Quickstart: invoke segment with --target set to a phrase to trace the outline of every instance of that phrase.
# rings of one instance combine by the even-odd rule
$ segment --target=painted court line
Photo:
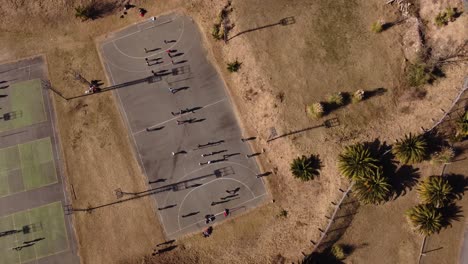
[[[142,32],[139,30],[134,32],[121,36],[120,37],[109,40],[102,43],[103,46],[109,44],[111,42],[125,38],[131,36],[140,32]],[[175,17],[175,18],[161,23],[154,26],[152,27],[157,27],[157,26],[166,24],[171,22],[177,19],[179,17]],[[145,21],[147,22],[143,22],[143,23],[147,23],[152,21]],[[138,29],[138,24],[137,27]]]
[[[189,112],[175,117],[157,124],[154,124],[142,130],[138,131],[132,134],[135,135],[136,135],[142,132],[145,132],[147,128],[148,129],[152,129],[151,128],[160,126],[167,123],[175,120],[183,116],[189,115],[193,113]],[[207,108],[214,105],[226,100],[228,98],[223,98],[213,103],[207,104],[209,105],[202,106],[201,110],[202,109]]]
[[[255,196],[252,190],[246,184],[241,181],[231,178],[219,178],[210,181],[198,187],[196,187],[189,191],[184,197],[181,202],[179,206],[177,217],[178,222],[179,230],[181,230],[180,219],[180,211],[186,199],[191,193],[197,189],[207,186],[209,184],[219,180],[230,180],[238,182],[248,189],[253,197],[255,197]]]
[[[113,45],[119,53],[120,53],[124,56],[129,57],[127,58],[138,59],[150,58],[156,56],[157,56],[166,52],[165,50],[162,50],[161,51],[156,53],[152,53],[151,55],[139,57],[129,55],[124,52],[117,46],[116,41],[117,40],[112,40]],[[170,46],[170,47],[166,49],[167,50],[173,49],[181,39],[183,35],[185,28],[184,20],[182,20],[182,28],[181,32],[178,37],[175,43]],[[138,33],[140,32],[135,32]]]
[[[203,221],[205,220],[201,220],[184,227],[184,228],[177,231],[173,232],[167,235],[170,236],[171,236],[179,232],[184,230],[197,224],[205,222]],[[265,193],[255,197],[251,199],[237,205],[236,205],[237,207],[242,206],[242,205],[252,201],[258,198],[265,196],[267,194],[265,191]],[[224,211],[216,214],[214,215],[216,216],[220,215],[224,213]]]
[[[130,131],[131,139],[132,137],[139,159],[140,163],[143,168],[144,174],[145,172],[146,177],[149,177],[146,175],[148,175],[141,156],[136,140],[133,135],[128,117],[124,105],[118,92],[119,91],[115,91],[115,93],[116,93],[123,111],[128,128]],[[109,71],[111,79],[112,84],[115,85],[115,83],[113,75],[111,70],[109,68]]]

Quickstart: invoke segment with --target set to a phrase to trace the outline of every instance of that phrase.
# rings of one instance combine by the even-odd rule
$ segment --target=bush
[[[227,68],[229,72],[237,72],[240,68],[242,63],[241,63],[236,59],[235,61],[227,64]]]
[[[365,91],[360,89],[358,90],[357,91],[353,93],[352,98],[352,103],[356,103],[361,101],[363,100],[365,95]]]
[[[468,111],[464,111],[466,112],[458,118],[460,119],[457,120],[457,128],[456,137],[461,140],[462,140],[467,137],[468,137]]]
[[[339,245],[340,244],[336,244],[332,246],[331,251],[332,254],[336,259],[341,260],[345,259],[346,257],[345,251],[343,246]]]
[[[223,36],[223,34],[221,34],[221,28],[220,24],[214,24],[212,30],[212,34],[213,38],[217,40],[221,40]]]
[[[436,164],[446,164],[451,162],[455,156],[455,152],[454,152],[453,148],[449,147],[443,147],[441,151],[437,152],[434,153],[431,158],[431,163]]]
[[[435,24],[440,27],[447,25],[449,22],[453,22],[454,21],[457,14],[456,9],[456,8],[447,7],[443,12],[439,12],[435,18]]]
[[[375,22],[371,25],[371,30],[375,33],[379,33],[383,31],[383,23],[379,21]]]
[[[433,77],[431,73],[431,69],[426,65],[422,63],[417,63],[419,64],[411,64],[408,69],[407,73],[407,77],[409,85],[413,87],[417,87],[428,83],[432,81]]]
[[[316,103],[314,103],[308,106],[307,107],[307,113],[309,116],[309,117],[317,119],[322,117],[324,114],[324,108],[322,103],[318,102]]]
[[[288,214],[288,211],[284,209],[281,209],[281,210],[278,215],[278,217],[281,217],[286,218]]]
[[[340,92],[332,94],[331,94],[328,99],[328,103],[337,105],[338,106],[342,106],[344,103],[344,98],[342,93]]]
[[[102,10],[99,10],[99,5],[98,7],[99,2],[92,1],[86,5],[80,5],[74,8],[75,10],[75,18],[79,18],[83,21],[85,21],[89,19],[93,20],[99,17],[100,13],[102,13]]]

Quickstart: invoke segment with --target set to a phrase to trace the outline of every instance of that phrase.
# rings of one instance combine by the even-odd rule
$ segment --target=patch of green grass
[[[418,64],[411,64],[408,69],[407,74],[407,78],[409,85],[413,87],[417,87],[428,83],[433,80],[433,76],[431,74],[431,70],[426,64],[420,63],[416,63]]]
[[[44,243],[38,243],[35,245],[38,255],[44,256],[49,255],[66,250],[68,247],[68,240],[66,231],[65,222],[62,205],[61,202],[54,202],[56,203],[49,204],[45,206],[32,209],[29,214],[32,223],[42,222],[42,229],[41,233],[36,234],[46,238],[46,240],[40,242],[46,242]]]
[[[14,235],[10,235],[8,236],[0,237],[0,263],[2,264],[17,263],[19,257],[17,252],[12,250],[11,251],[12,245],[17,245],[15,244],[16,236]],[[15,228],[12,215],[11,215],[0,218],[0,230],[4,231],[7,230],[11,230],[15,229]]]
[[[53,156],[51,140],[50,137],[45,138],[18,145],[20,155],[22,172],[24,184],[26,189],[31,189],[57,182],[57,178]]]
[[[31,226],[30,232],[25,234],[21,232],[10,236],[0,237],[0,264],[24,263],[35,259],[55,254],[64,251],[68,249],[68,240],[63,211],[61,202],[57,202],[19,212],[14,214],[0,218],[0,230],[18,230],[25,226]],[[33,246],[24,248],[20,251],[11,250],[12,248],[23,245],[23,242],[33,240],[40,238],[45,238],[36,242]]]
[[[9,112],[13,112],[11,120],[0,122],[0,132],[1,132],[43,122],[47,120],[43,99],[41,81],[38,79],[31,80],[17,83],[10,85],[10,94],[9,98],[11,106]]]

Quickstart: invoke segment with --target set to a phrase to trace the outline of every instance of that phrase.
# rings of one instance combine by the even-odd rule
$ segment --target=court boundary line
[[[179,230],[182,229],[180,223],[180,212],[181,208],[185,201],[188,196],[194,191],[200,188],[204,187],[209,184],[219,180],[230,180],[238,182],[247,188],[250,192],[253,198],[255,198],[255,195],[248,185],[246,184],[242,181],[236,179],[230,178],[216,178],[200,186],[194,188],[187,193],[182,200],[179,206],[178,205],[178,210],[177,217]]]
[[[13,130],[20,129],[24,129],[49,121],[47,117],[47,112],[46,112],[44,100],[42,91],[43,89],[42,83],[40,78],[36,78],[34,79],[30,79],[10,84],[10,85],[12,89],[10,90],[14,90],[15,88],[14,86],[20,85],[25,82],[39,81],[39,92],[41,96],[41,107],[44,118],[43,119],[36,122],[33,122],[24,126],[10,128],[3,131],[0,131],[0,134],[3,133]],[[9,103],[11,107],[10,112],[16,111],[11,103],[13,99],[9,99]],[[23,67],[26,68],[28,67]]]
[[[200,220],[200,221],[193,223],[192,224],[181,229],[177,231],[173,232],[167,235],[170,237],[177,233],[186,229],[190,227],[203,222],[203,220]],[[242,206],[242,205],[257,199],[258,198],[265,196],[267,193],[266,191],[265,193],[255,197],[249,200],[245,201],[244,202],[237,205],[238,206]],[[216,213],[215,216],[216,216],[220,215],[224,213],[224,211],[222,212]]]
[[[124,38],[116,39],[112,40],[105,44],[113,43],[113,45],[118,52],[124,56],[133,59],[139,59],[149,58],[162,54],[166,53],[165,52],[164,50],[157,52],[147,56],[139,57],[129,55],[121,50],[116,43],[116,41],[123,39],[127,38],[126,37],[122,37]],[[176,42],[169,47],[168,49],[171,49],[177,45],[181,39],[184,33],[185,27],[185,22],[182,18],[182,27],[181,32],[177,38]],[[135,33],[140,33],[143,31],[139,31]],[[169,22],[171,22],[175,21],[175,19],[173,20]],[[150,29],[152,28],[147,28]],[[163,66],[165,65],[160,65]]]

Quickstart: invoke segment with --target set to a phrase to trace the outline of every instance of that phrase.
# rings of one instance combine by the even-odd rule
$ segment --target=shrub
[[[375,33],[379,33],[383,31],[383,23],[379,21],[375,22],[371,25],[371,30]]]
[[[360,89],[356,91],[352,96],[352,102],[355,103],[359,102],[363,100],[365,95],[365,91]]]
[[[408,220],[414,229],[419,233],[427,236],[431,235],[440,231],[442,227],[443,217],[441,212],[431,205],[425,204],[421,204],[409,209],[406,213]]]
[[[453,22],[454,21],[457,14],[456,9],[456,8],[447,7],[444,11],[438,13],[436,17],[435,18],[435,24],[440,27],[447,25],[449,22]]]
[[[443,164],[450,163],[453,159],[455,157],[455,153],[452,147],[443,147],[441,151],[437,152],[434,153],[431,158],[431,163],[436,164]]]
[[[344,246],[338,245],[340,244],[336,244],[332,246],[331,251],[332,254],[336,259],[341,260],[345,259],[346,257],[345,251],[343,247]]]
[[[278,217],[281,217],[286,218],[288,214],[288,211],[284,209],[281,209],[281,210],[278,215]]]
[[[95,2],[93,1],[85,5],[80,5],[75,7],[75,17],[78,18],[79,18],[83,21],[85,21],[89,19],[95,19],[98,17],[99,17],[100,10],[98,10],[98,9]]]
[[[344,98],[342,93],[340,92],[332,94],[331,94],[328,99],[328,103],[337,105],[338,106],[342,106],[344,103]]]
[[[319,158],[318,155],[311,155],[307,157],[303,155],[302,156],[295,159],[293,161],[291,164],[290,169],[292,173],[295,177],[300,179],[303,181],[307,181],[312,179],[316,176],[319,175],[319,171],[321,167],[321,163]]]
[[[417,191],[423,203],[432,205],[436,208],[440,208],[449,203],[454,197],[452,190],[452,187],[447,180],[439,176],[431,176],[420,184]]]
[[[359,143],[354,145],[346,146],[343,152],[339,155],[338,160],[338,166],[341,174],[348,179],[357,180],[364,177],[367,177],[374,174],[374,173],[380,166],[378,159],[375,157],[373,157],[369,149],[362,144]]]
[[[231,62],[227,64],[227,68],[229,72],[237,72],[240,68],[242,63],[240,63],[237,59],[233,62]]]
[[[391,186],[389,183],[388,178],[384,177],[381,167],[373,172],[367,175],[356,180],[353,189],[354,192],[359,201],[365,204],[379,204],[383,202],[387,201],[391,193]]]
[[[433,80],[433,76],[432,76],[430,68],[426,65],[422,63],[418,63],[416,64],[411,64],[408,69],[407,74],[407,78],[409,85],[413,87],[417,87],[428,83]]]
[[[315,118],[316,119],[321,118],[324,114],[324,108],[322,103],[318,102],[316,103],[314,103],[308,106],[307,107],[307,113],[311,118]]]
[[[218,40],[222,39],[223,35],[219,33],[221,33],[221,31],[220,24],[214,24],[212,30],[212,35],[214,39]]]
[[[464,111],[466,112],[458,118],[460,119],[457,120],[457,128],[456,137],[460,139],[461,140],[467,137],[468,137],[468,111]]]
[[[404,139],[398,140],[393,147],[392,150],[393,153],[399,161],[406,164],[410,164],[417,163],[422,161],[426,158],[427,154],[427,143],[422,135],[413,135],[410,133],[409,135],[405,135]]]

